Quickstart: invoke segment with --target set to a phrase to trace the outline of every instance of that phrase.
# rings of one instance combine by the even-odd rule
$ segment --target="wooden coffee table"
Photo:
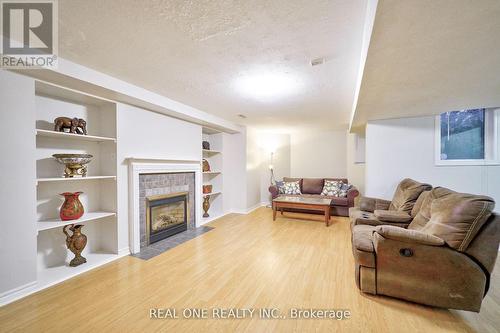
[[[284,196],[280,196],[272,201],[273,215],[273,221],[276,221],[276,216],[277,210],[280,210],[281,214],[283,214],[283,209],[286,208],[296,209],[317,211],[321,211],[324,213],[325,221],[326,226],[328,227],[330,222],[330,213],[331,199],[330,199],[299,197]]]

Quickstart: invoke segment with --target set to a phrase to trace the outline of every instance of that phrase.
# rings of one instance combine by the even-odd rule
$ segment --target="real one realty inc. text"
[[[351,315],[350,310],[342,309],[313,309],[293,308],[283,311],[277,308],[186,308],[182,309],[170,308],[150,308],[149,313],[150,319],[247,319],[251,318],[266,319],[317,319],[340,320],[350,319]]]

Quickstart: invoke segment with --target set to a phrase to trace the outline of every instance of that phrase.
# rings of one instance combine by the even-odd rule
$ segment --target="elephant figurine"
[[[54,120],[54,130],[58,132],[65,132],[64,129],[69,129],[69,133],[87,135],[86,122],[85,120],[80,118],[59,117]]]

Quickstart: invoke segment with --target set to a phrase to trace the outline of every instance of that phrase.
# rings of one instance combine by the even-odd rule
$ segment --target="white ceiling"
[[[391,0],[379,0],[358,102],[353,121],[354,128],[364,125],[368,120],[405,117],[435,114],[448,111],[480,107],[493,107],[500,106],[500,0],[415,0],[411,1]]]
[[[205,111],[239,123],[265,128],[289,130],[299,127],[338,128],[347,126],[352,106],[360,55],[366,0],[276,0],[272,1],[198,0],[183,1],[153,0],[146,1],[122,0],[59,0],[59,53],[64,58],[105,73]],[[280,98],[261,101],[242,95],[237,89],[235,80],[255,72],[287,75],[300,85],[300,89]],[[327,61],[322,65],[311,67],[310,60],[324,56]],[[247,115],[246,121],[239,118],[238,114]]]

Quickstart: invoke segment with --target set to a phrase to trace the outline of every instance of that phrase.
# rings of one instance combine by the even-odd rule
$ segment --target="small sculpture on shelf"
[[[76,256],[70,261],[69,265],[72,267],[75,267],[87,262],[86,258],[81,255],[81,253],[84,249],[87,243],[87,236],[81,232],[83,225],[77,225],[71,224],[63,227],[63,231],[66,236],[66,242],[67,248]],[[68,226],[72,232],[72,236],[66,231]]]
[[[66,178],[72,178],[76,176],[86,177],[87,173],[87,164],[91,162],[93,155],[87,154],[54,154],[53,157],[60,163],[65,165],[64,176]]]
[[[202,171],[204,172],[208,172],[212,171],[210,169],[210,165],[208,161],[209,160],[203,159],[202,167]]]
[[[203,205],[202,205],[204,212],[203,217],[205,218],[209,217],[208,211],[210,208],[210,195],[209,197],[208,195],[203,197]]]
[[[202,144],[202,148],[205,150],[210,150],[210,143],[207,141],[203,141]]]
[[[76,134],[87,135],[86,120],[79,118],[59,117],[54,120],[54,131],[61,132]]]
[[[66,192],[59,195],[64,196],[65,200],[63,204],[60,209],[60,217],[62,221],[66,221],[79,219],[84,213],[84,208],[78,196],[84,192],[77,192],[73,193],[69,192]]]
[[[202,188],[203,194],[210,194],[212,191],[213,186],[210,184],[205,184],[207,185],[203,185]]]

